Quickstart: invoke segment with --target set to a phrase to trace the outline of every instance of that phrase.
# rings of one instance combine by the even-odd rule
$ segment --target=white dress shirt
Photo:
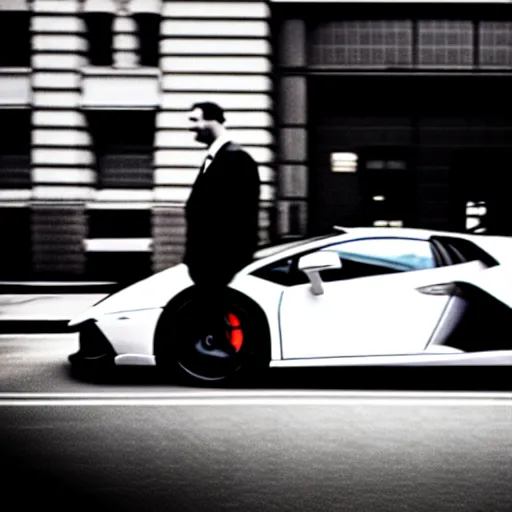
[[[206,172],[207,168],[211,163],[222,146],[231,141],[230,137],[227,133],[223,133],[212,143],[208,150],[208,153],[205,160],[203,172]]]

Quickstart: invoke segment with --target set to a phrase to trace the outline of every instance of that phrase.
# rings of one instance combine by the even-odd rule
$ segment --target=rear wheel
[[[208,326],[204,325],[193,293],[189,293],[179,301],[164,311],[157,332],[155,350],[157,366],[168,375],[176,373],[179,378],[187,383],[230,384],[248,382],[258,376],[268,365],[268,350],[269,342],[268,329],[265,317],[254,304],[236,293],[229,293],[224,305],[224,332],[217,336],[208,332]]]

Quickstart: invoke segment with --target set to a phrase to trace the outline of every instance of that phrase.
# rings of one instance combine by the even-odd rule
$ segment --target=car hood
[[[152,275],[104,298],[94,305],[69,321],[68,326],[75,326],[87,320],[94,319],[106,314],[164,307],[171,298],[186,288],[193,285],[193,281],[189,277],[187,266],[182,263]]]

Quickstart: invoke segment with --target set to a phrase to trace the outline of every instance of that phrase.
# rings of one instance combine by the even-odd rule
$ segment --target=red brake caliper
[[[228,329],[226,333],[228,340],[237,353],[239,351],[242,345],[243,341],[243,333],[239,319],[236,315],[232,313],[228,313],[226,318],[228,326]]]

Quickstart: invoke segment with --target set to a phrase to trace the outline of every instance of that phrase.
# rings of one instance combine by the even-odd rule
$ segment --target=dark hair
[[[192,110],[196,108],[200,108],[203,113],[203,118],[206,120],[214,120],[220,123],[224,123],[225,119],[223,110],[218,104],[211,102],[200,102],[192,105]]]

